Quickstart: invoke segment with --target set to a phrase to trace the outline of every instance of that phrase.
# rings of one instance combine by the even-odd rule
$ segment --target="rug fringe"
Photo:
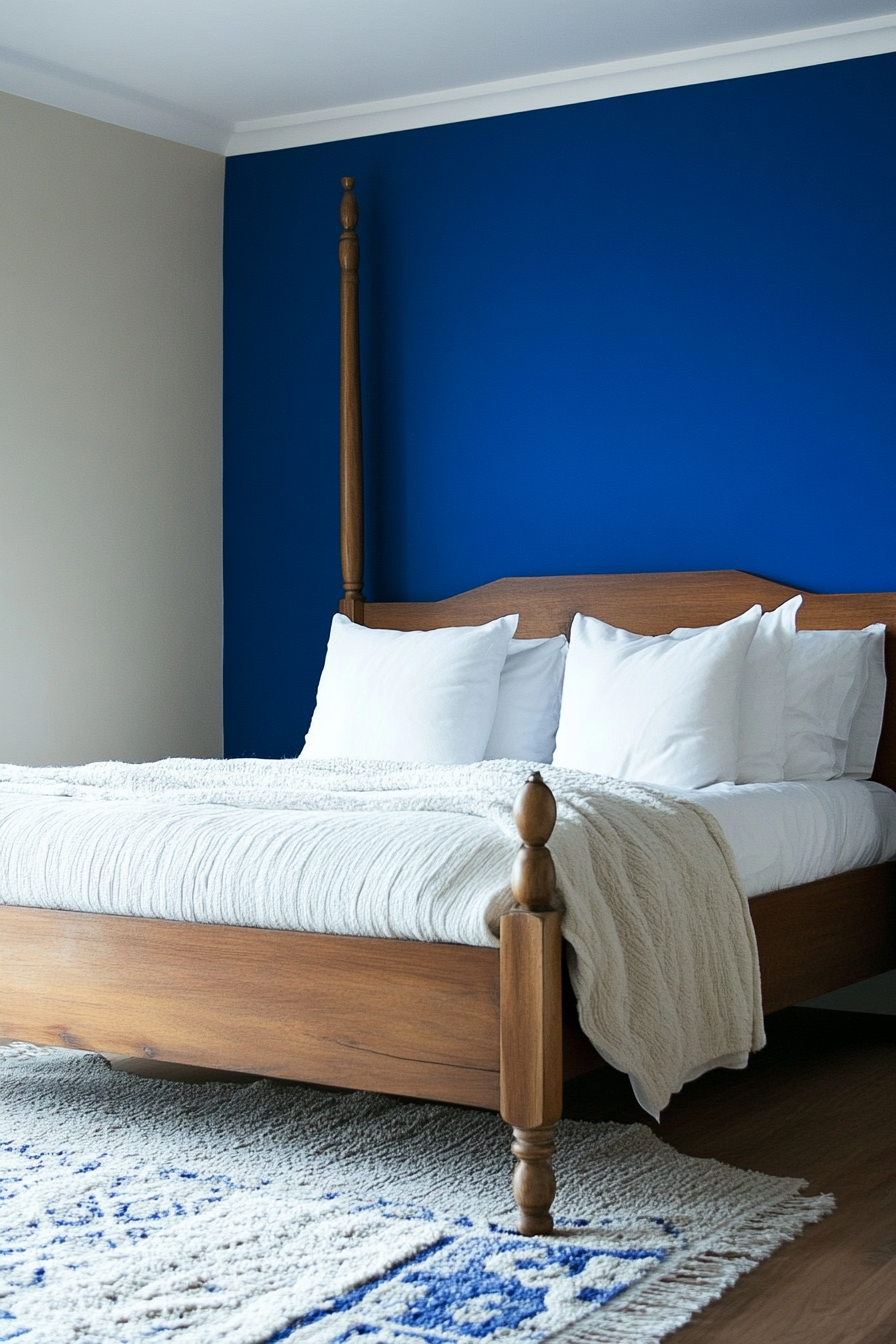
[[[667,1269],[649,1277],[642,1285],[633,1285],[585,1321],[552,1336],[552,1344],[655,1344],[686,1323],[722,1294],[742,1275],[754,1269],[784,1243],[795,1239],[807,1225],[817,1222],[834,1211],[837,1203],[832,1195],[805,1196],[795,1191],[772,1209],[763,1210],[734,1229],[727,1242],[716,1233],[714,1247],[689,1247],[673,1258]],[[687,1289],[687,1298],[679,1297],[678,1288]]]

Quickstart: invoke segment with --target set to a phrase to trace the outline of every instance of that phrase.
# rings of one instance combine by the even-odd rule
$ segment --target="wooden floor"
[[[809,1192],[833,1192],[839,1208],[744,1277],[717,1302],[668,1339],[668,1344],[889,1344],[896,1344],[896,1018],[791,1008],[767,1018],[769,1044],[744,1072],[718,1071],[688,1086],[667,1109],[656,1132],[680,1151],[774,1174],[807,1178]],[[644,1120],[623,1077],[593,1075],[568,1086],[566,1113],[580,1119]]]
[[[810,1192],[834,1193],[839,1208],[746,1276],[665,1344],[892,1344],[896,1344],[896,1018],[790,1008],[767,1019],[769,1044],[744,1072],[718,1071],[685,1088],[664,1114],[656,1132],[681,1151],[775,1174],[806,1177]],[[567,1086],[565,1114],[578,1118],[645,1122],[624,1077],[605,1070]],[[113,1066],[137,1073],[185,1079],[243,1078],[149,1061],[115,1058]]]

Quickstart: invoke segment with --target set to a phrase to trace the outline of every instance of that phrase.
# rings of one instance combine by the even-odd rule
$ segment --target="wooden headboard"
[[[359,213],[352,191],[353,179],[345,177],[341,214],[343,229],[339,247],[341,274],[341,374],[340,385],[341,547],[344,593],[339,609],[353,620],[373,628],[430,629],[453,625],[478,624],[516,611],[521,615],[517,635],[526,639],[568,633],[573,615],[579,611],[640,634],[664,634],[679,626],[700,626],[732,619],[757,601],[768,611],[802,591],[804,596],[797,623],[801,629],[859,629],[876,621],[886,624],[887,701],[874,778],[896,790],[896,593],[815,594],[738,570],[632,574],[505,578],[436,602],[367,603],[363,596],[363,502],[358,284],[359,247],[355,228]]]

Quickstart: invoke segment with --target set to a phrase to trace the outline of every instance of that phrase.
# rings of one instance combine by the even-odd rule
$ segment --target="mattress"
[[[498,920],[510,903],[508,879],[517,844],[482,818],[434,813],[315,813],[195,804],[188,807],[162,802],[94,802],[70,797],[0,794],[0,903],[190,921],[495,946]],[[721,785],[694,791],[663,790],[699,804],[715,817],[729,842],[744,891],[751,896],[883,861],[896,856],[896,793],[878,784],[840,780],[824,783]],[[409,885],[417,895],[408,902]]]
[[[814,881],[851,869],[870,865],[896,857],[896,793],[880,783],[841,779],[821,783],[793,782],[742,785],[720,784],[693,791],[663,790],[697,802],[717,819],[731,847],[743,889],[748,897]]]

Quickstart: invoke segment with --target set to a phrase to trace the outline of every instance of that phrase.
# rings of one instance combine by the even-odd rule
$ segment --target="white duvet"
[[[518,840],[510,809],[528,770],[517,761],[451,767],[362,762],[170,760],[146,765],[112,763],[57,769],[0,766],[0,901],[25,905],[314,931],[493,944],[499,916],[513,905],[507,881]],[[740,1066],[763,1039],[758,967],[751,920],[728,845],[716,820],[692,802],[641,786],[558,768],[541,767],[558,800],[558,823],[551,841],[582,1028],[605,1058],[629,1074],[641,1105],[656,1115],[683,1082],[718,1064]]]

